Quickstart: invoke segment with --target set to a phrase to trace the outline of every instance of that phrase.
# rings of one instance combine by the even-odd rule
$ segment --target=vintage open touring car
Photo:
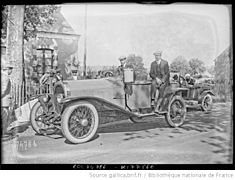
[[[186,107],[184,99],[182,97],[182,93],[187,90],[187,88],[177,87],[169,87],[167,91],[165,91],[162,103],[160,104],[159,109],[151,106],[150,95],[150,89],[151,81],[135,81],[133,69],[128,68],[124,68],[122,77],[118,78],[90,79],[91,80],[59,81],[53,85],[53,93],[47,94],[42,94],[37,97],[38,101],[33,107],[31,111],[30,118],[33,129],[38,133],[46,135],[56,133],[57,131],[61,131],[65,138],[72,143],[83,143],[92,139],[96,133],[99,125],[103,121],[108,120],[113,117],[117,117],[120,119],[129,119],[134,122],[141,122],[143,117],[153,116],[155,117],[164,116],[168,124],[172,127],[178,127],[183,124],[186,116]]]
[[[173,87],[183,87],[188,89],[182,93],[182,97],[184,98],[186,105],[187,108],[200,108],[205,112],[209,112],[212,110],[213,104],[213,98],[215,95],[213,91],[214,84],[206,82],[207,81],[197,81],[194,83],[192,85],[187,83],[186,79],[182,76],[181,76],[179,72],[171,72],[171,78],[174,79],[171,83]]]

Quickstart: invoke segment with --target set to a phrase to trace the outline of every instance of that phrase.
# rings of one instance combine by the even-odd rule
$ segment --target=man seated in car
[[[185,76],[186,86],[190,86],[190,87],[194,85],[195,83],[195,79],[194,79],[189,75],[191,74],[186,74]]]
[[[162,59],[161,57],[162,53],[162,51],[157,51],[154,53],[155,59],[151,64],[150,72],[149,74],[152,79],[151,90],[151,106],[154,106],[157,101],[157,105],[155,110],[158,111],[159,109],[159,107],[163,99],[164,93],[164,92],[166,89],[170,84],[170,77],[169,66],[167,61]],[[159,94],[157,98],[155,97],[156,95],[156,90],[158,89]]]

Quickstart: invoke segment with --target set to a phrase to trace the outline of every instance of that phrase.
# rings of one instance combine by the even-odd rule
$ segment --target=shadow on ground
[[[231,129],[233,125],[232,124],[231,107],[231,103],[216,103],[218,104],[214,104],[214,107],[210,113],[204,113],[203,111],[199,112],[188,112],[187,116],[187,120],[182,128],[183,129],[187,131],[191,131],[193,130],[199,132],[213,132],[213,134],[208,138],[202,139],[201,142],[210,145],[212,148],[212,153],[219,155],[222,158],[214,162],[219,164],[222,163],[231,163],[232,161],[232,138]]]
[[[231,110],[231,104],[227,103],[216,103],[210,113],[206,113],[202,111],[197,109],[193,110],[193,109],[188,110],[185,122],[182,127],[178,128],[171,128],[167,123],[164,117],[153,117],[143,118],[143,122],[139,123],[133,123],[128,119],[121,121],[114,122],[101,125],[98,129],[97,135],[90,141],[92,141],[100,137],[98,134],[109,133],[114,133],[123,132],[124,134],[123,141],[130,141],[136,139],[156,138],[157,136],[161,137],[163,131],[169,138],[176,138],[180,135],[186,135],[185,131],[193,131],[199,133],[210,133],[209,137],[202,137],[199,142],[209,145],[213,154],[219,155],[222,158],[213,162],[216,163],[230,163],[232,160],[232,142],[231,129],[232,125]],[[27,130],[30,124],[26,124],[23,126],[21,126],[13,130],[14,134],[23,132]],[[63,134],[58,134],[57,133],[58,137],[54,136],[50,137],[56,139],[63,138]],[[65,144],[73,144],[66,140],[65,140]],[[157,129],[159,131],[150,131],[153,129]]]
[[[185,131],[195,131],[198,133],[204,133],[209,132],[213,134],[208,138],[202,138],[200,142],[208,144],[211,148],[212,153],[216,154],[221,155],[221,159],[214,162],[215,163],[230,163],[232,160],[232,145],[231,126],[232,128],[231,119],[231,104],[227,103],[218,103],[213,106],[212,112],[206,113],[198,109],[188,109],[187,116],[185,122],[182,127],[178,128],[171,128],[167,123],[164,118],[147,118],[141,123],[133,123],[129,120],[124,121],[121,123],[117,123],[109,124],[99,128],[98,133],[106,133],[125,132],[125,136],[123,140],[126,141],[137,139],[153,138],[157,136],[162,135],[160,133],[167,130],[169,138],[174,138],[181,134],[185,134]],[[148,131],[152,129],[158,129],[159,133],[154,134]],[[144,135],[137,132],[139,131],[145,131]]]
[[[121,122],[109,124],[106,124],[98,129],[98,133],[107,133],[124,132],[132,132],[148,130],[152,129],[161,128],[170,128],[166,122],[164,118],[160,117],[161,118],[148,117],[150,118],[143,118],[143,122],[137,123],[133,123],[128,119],[124,120]]]

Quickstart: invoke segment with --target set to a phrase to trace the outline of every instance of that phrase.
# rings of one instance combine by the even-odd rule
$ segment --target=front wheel
[[[96,133],[98,128],[99,122],[99,118],[98,113],[94,105],[86,101],[79,101],[81,102],[74,103],[68,106],[64,111],[62,115],[62,132],[66,139],[72,143],[77,144],[86,142],[92,139]]]
[[[30,114],[30,119],[31,125],[34,131],[38,134],[42,134],[42,132],[43,132],[48,135],[54,134],[55,133],[59,130],[52,125],[48,125],[43,122],[44,115],[43,108],[40,103],[41,102],[37,101],[32,108]]]
[[[173,97],[170,101],[169,105],[168,106],[168,110],[166,114],[165,113],[165,118],[168,124],[172,127],[180,127],[184,122],[186,115],[186,106],[184,101],[182,97],[180,96],[173,96]]]
[[[203,97],[201,105],[202,110],[206,112],[210,112],[211,111],[213,102],[212,97],[210,94],[207,94]]]

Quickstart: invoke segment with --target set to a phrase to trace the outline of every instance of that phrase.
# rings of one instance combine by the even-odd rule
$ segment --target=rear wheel
[[[168,111],[165,115],[165,118],[168,124],[172,127],[177,127],[181,126],[184,122],[186,115],[186,106],[184,101],[182,97],[180,96],[173,96],[173,97],[170,101],[169,105],[168,106]]]
[[[201,105],[202,110],[206,112],[210,112],[211,111],[213,102],[212,97],[210,94],[207,94],[203,97]]]
[[[68,106],[64,111],[62,115],[62,131],[66,139],[72,143],[77,144],[86,142],[92,139],[96,133],[98,128],[99,122],[99,118],[98,113],[94,105],[86,101],[79,101],[81,102],[74,103]]]

